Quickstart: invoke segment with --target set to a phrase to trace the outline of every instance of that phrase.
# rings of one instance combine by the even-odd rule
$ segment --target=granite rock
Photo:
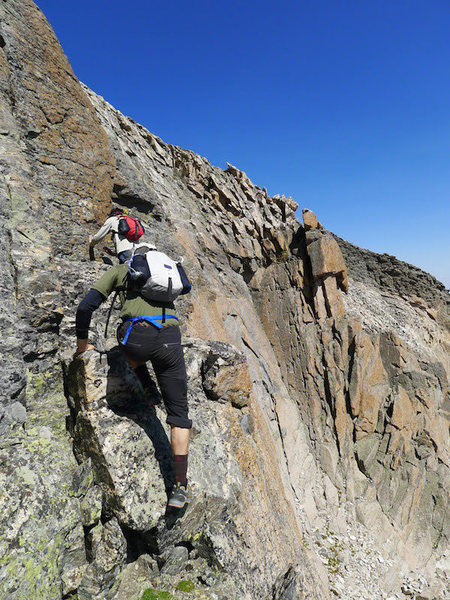
[[[0,275],[4,367],[0,376],[0,456],[0,596],[5,600],[33,597],[60,600],[69,595],[98,600],[140,599],[145,589],[159,589],[180,598],[179,580],[192,580],[197,597],[278,600],[307,597],[315,600],[428,596],[443,600],[448,579],[448,484],[449,479],[448,404],[449,295],[433,277],[392,257],[363,250],[335,237],[306,212],[305,228],[296,219],[296,201],[255,186],[241,169],[229,164],[224,171],[192,152],[166,143],[78,82],[48,23],[31,0],[9,0],[0,4],[0,256],[5,267]],[[194,498],[181,516],[166,511],[166,494],[172,482],[171,457],[164,408],[148,409],[141,387],[115,346],[114,329],[119,310],[114,308],[108,340],[102,336],[108,306],[102,305],[93,318],[90,337],[97,349],[72,360],[76,303],[114,260],[98,252],[96,261],[88,262],[87,241],[113,205],[133,211],[146,224],[146,240],[176,258],[182,257],[193,286],[192,293],[177,300],[189,379],[189,403],[193,424],[188,473]]]

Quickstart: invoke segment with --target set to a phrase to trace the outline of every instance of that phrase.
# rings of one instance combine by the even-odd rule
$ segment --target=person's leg
[[[155,341],[155,333],[153,326],[144,327],[140,324],[135,324],[129,338],[130,342],[124,346],[120,345],[121,349],[125,355],[130,365],[134,371],[143,388],[145,401],[151,406],[160,404],[160,397],[156,385],[149,372],[146,363],[150,352],[154,349]],[[119,328],[118,335],[119,342],[123,338],[128,327],[128,324],[124,324]]]
[[[189,441],[190,437],[190,429],[178,427],[173,425],[171,427],[171,446],[173,451],[175,455],[183,455],[188,454]]]
[[[187,484],[188,452],[190,433],[192,422],[188,416],[187,391],[187,377],[179,327],[169,326],[162,331],[164,342],[151,359],[167,412],[167,422],[171,427],[171,445],[174,457],[173,465],[176,484],[169,500],[169,506],[181,508],[189,501],[186,490]]]
[[[144,389],[150,386],[152,381],[150,374],[147,367],[146,362],[138,365],[132,361],[128,360],[141,384]]]
[[[187,483],[188,455],[188,450],[190,434],[190,430],[189,429],[177,427],[172,425],[171,428],[171,443],[174,459],[173,467],[174,469],[175,483],[186,487]]]
[[[159,405],[161,401],[157,387],[148,370],[146,363],[144,363],[134,366],[133,361],[128,360],[128,361],[132,367],[143,388],[145,402],[150,407],[154,406]]]
[[[133,328],[126,345],[122,348],[131,366],[139,371],[137,375],[145,376],[141,367],[146,360],[151,360],[167,412],[167,422],[171,427],[171,445],[174,457],[173,462],[176,484],[169,500],[169,505],[179,508],[183,507],[189,501],[186,490],[187,482],[188,450],[190,431],[192,423],[188,416],[187,391],[187,376],[183,351],[181,344],[181,336],[178,326],[169,326],[157,331],[151,326],[146,333],[143,326],[136,324]],[[118,337],[119,343],[123,339],[126,329],[126,324],[118,329]]]

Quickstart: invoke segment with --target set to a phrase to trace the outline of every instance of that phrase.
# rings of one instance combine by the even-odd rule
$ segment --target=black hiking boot
[[[179,483],[177,483],[172,490],[168,502],[168,506],[176,508],[183,508],[190,500],[187,489],[187,485],[182,485]]]

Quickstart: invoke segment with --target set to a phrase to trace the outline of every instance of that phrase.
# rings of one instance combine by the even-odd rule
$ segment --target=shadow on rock
[[[155,456],[164,481],[164,485],[167,495],[172,490],[174,480],[172,462],[172,451],[169,439],[163,426],[156,413],[155,406],[150,406],[150,401],[159,404],[161,400],[155,383],[150,399],[146,399],[135,375],[120,351],[116,347],[105,354],[108,365],[106,399],[108,407],[118,416],[129,418],[142,428],[153,444]]]

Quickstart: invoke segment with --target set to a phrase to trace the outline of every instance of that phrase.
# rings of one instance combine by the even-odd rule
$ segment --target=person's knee
[[[192,420],[188,418],[187,411],[186,409],[186,415],[168,415],[166,422],[173,427],[189,430],[192,428]]]
[[[171,377],[166,374],[157,376],[158,383],[164,400],[167,405],[182,406],[187,406],[187,378],[177,378]]]

